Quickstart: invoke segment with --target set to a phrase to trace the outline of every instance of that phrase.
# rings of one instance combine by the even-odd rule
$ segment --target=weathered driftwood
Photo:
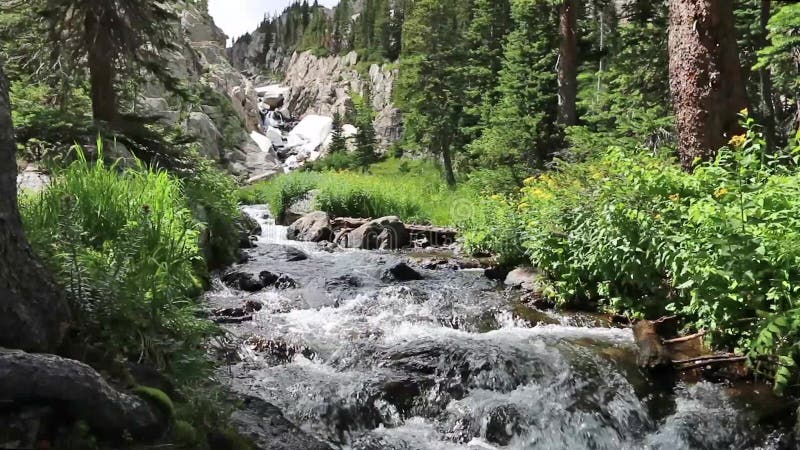
[[[665,347],[656,322],[643,320],[636,323],[633,325],[634,338],[639,350],[637,358],[637,364],[641,367],[651,369],[671,366],[672,358],[669,350]]]
[[[98,372],[87,365],[77,361],[47,354],[32,354],[21,351],[0,349],[0,402],[11,402],[23,405],[27,403],[44,403],[58,405],[59,411],[72,419],[83,420],[99,435],[112,439],[120,437],[127,433],[136,440],[150,440],[159,438],[170,424],[164,413],[141,398],[118,391],[109,385]]]
[[[633,328],[635,341],[639,349],[637,362],[641,367],[650,369],[663,368],[672,368],[682,372],[687,372],[714,367],[731,366],[733,373],[741,373],[746,358],[740,355],[728,353],[722,353],[712,354],[705,346],[702,339],[708,332],[702,331],[686,336],[676,336],[677,318],[673,316],[664,318],[654,321],[643,320],[636,323]]]
[[[404,225],[409,234],[412,241],[425,238],[431,246],[444,246],[454,243],[457,234],[457,230],[453,228],[408,224]],[[339,217],[332,220],[332,226],[334,230],[351,230],[356,229],[374,220],[370,218],[353,218]]]

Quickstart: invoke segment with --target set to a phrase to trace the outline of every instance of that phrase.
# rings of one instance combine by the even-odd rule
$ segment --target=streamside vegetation
[[[225,339],[219,328],[203,317],[198,299],[210,283],[210,271],[237,262],[242,230],[235,180],[199,154],[198,144],[178,126],[159,124],[155,119],[136,116],[134,106],[145,83],[160,83],[178,98],[194,102],[210,93],[184,87],[164,71],[163,55],[174,48],[177,16],[183,3],[89,2],[38,1],[25,3],[12,0],[0,7],[0,250],[4,258],[0,267],[0,346],[14,350],[0,352],[0,366],[15,376],[0,384],[2,398],[23,406],[34,402],[68,405],[45,431],[46,444],[59,448],[120,448],[152,442],[184,448],[209,448],[208,433],[240,449],[251,447],[227,425],[233,402],[213,380],[216,360],[210,348]],[[17,163],[32,163],[49,173],[50,184],[41,191],[17,191]],[[221,130],[243,129],[227,98],[211,92],[232,122]],[[13,428],[15,415],[4,412],[2,424]],[[14,437],[2,435],[3,444]]]
[[[416,0],[390,3],[390,18],[402,21],[399,33],[387,41],[365,39],[358,34],[380,29],[382,8],[359,15],[344,14],[349,2],[329,21],[331,40],[318,43],[328,52],[365,51],[375,42],[401,41],[394,100],[404,113],[404,138],[396,147],[404,154],[437,160],[447,186],[475,193],[473,212],[449,218],[459,223],[468,250],[496,253],[504,265],[533,264],[547,276],[545,293],[565,305],[598,308],[640,319],[678,314],[688,331],[705,331],[710,344],[747,355],[751,366],[774,382],[778,391],[800,385],[800,351],[795,344],[800,323],[797,260],[794,251],[796,236],[797,133],[800,126],[800,4],[776,0],[648,0],[644,1],[562,0],[457,1]],[[355,175],[324,173],[277,181],[263,191],[288,206],[296,192]],[[357,212],[370,215],[383,209],[372,207]],[[413,218],[419,210],[404,212]],[[417,201],[422,211],[431,208]]]
[[[369,166],[365,170],[309,171],[297,172],[281,176],[274,180],[243,189],[240,193],[240,198],[244,203],[257,204],[269,204],[275,218],[282,218],[292,205],[312,194],[312,207],[338,217],[378,218],[388,216],[397,216],[409,223],[444,225],[454,225],[463,205],[471,204],[476,195],[472,187],[463,186],[456,190],[450,190],[436,165],[427,160],[412,160],[391,159]]]

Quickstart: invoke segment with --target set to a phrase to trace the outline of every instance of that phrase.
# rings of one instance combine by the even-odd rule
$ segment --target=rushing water
[[[721,449],[790,448],[790,435],[775,424],[781,411],[759,385],[730,388],[705,382],[690,384],[672,380],[654,380],[636,368],[631,330],[604,326],[591,318],[540,313],[535,323],[517,318],[514,295],[501,291],[478,270],[448,271],[423,271],[426,280],[404,283],[383,281],[382,271],[403,257],[399,254],[358,251],[323,252],[316,245],[285,241],[285,228],[270,224],[264,206],[245,210],[260,222],[264,231],[248,263],[235,269],[257,274],[263,270],[288,274],[299,282],[297,289],[249,294],[233,291],[218,283],[208,300],[214,306],[240,306],[244,300],[258,300],[265,306],[252,320],[228,328],[243,339],[240,359],[231,369],[233,388],[272,402],[303,429],[338,448],[363,450],[402,449]],[[286,262],[285,248],[300,248],[310,256],[306,261]]]

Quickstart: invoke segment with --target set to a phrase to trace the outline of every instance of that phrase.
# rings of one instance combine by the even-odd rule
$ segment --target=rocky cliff
[[[180,16],[178,50],[166,54],[169,70],[195,93],[202,93],[199,104],[187,103],[170,94],[159,84],[152,84],[145,89],[140,99],[140,106],[144,112],[160,116],[165,123],[180,125],[197,138],[201,154],[225,165],[233,172],[244,177],[258,177],[278,169],[279,163],[274,153],[265,152],[249,137],[249,131],[256,129],[258,125],[257,98],[253,83],[231,65],[226,54],[226,35],[214,23],[211,17],[191,2],[182,5]]]
[[[273,37],[268,37],[262,29],[258,29],[238,40],[226,52],[232,66],[247,75],[258,84],[281,83],[291,89],[287,104],[290,112],[299,117],[309,114],[332,115],[337,112],[343,115],[353,105],[349,94],[353,92],[363,95],[367,84],[372,94],[372,105],[376,112],[375,128],[380,147],[385,149],[401,138],[403,130],[402,113],[392,103],[393,90],[398,71],[392,64],[373,64],[369,66],[361,64],[355,51],[344,55],[322,57],[316,56],[311,51],[297,52],[273,43]],[[358,0],[352,6],[356,16],[363,6]],[[285,14],[275,20],[287,21]],[[327,14],[334,14],[330,9]]]
[[[317,114],[328,116],[338,113],[344,116],[348,109],[352,107],[351,93],[363,94],[367,85],[372,95],[372,105],[377,114],[374,124],[381,148],[385,148],[402,138],[402,112],[392,104],[392,96],[394,85],[398,72],[391,64],[371,65],[367,71],[363,71],[358,63],[358,57],[355,51],[343,56],[318,57],[309,52],[293,54],[287,65],[283,83],[290,88],[288,107],[293,115]]]

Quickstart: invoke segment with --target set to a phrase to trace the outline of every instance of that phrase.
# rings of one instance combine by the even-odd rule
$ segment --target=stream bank
[[[725,385],[706,382],[688,383],[673,378],[657,379],[637,367],[633,333],[590,315],[522,310],[516,293],[502,290],[478,269],[426,269],[410,263],[423,279],[400,283],[386,274],[391,267],[408,259],[402,252],[321,249],[317,244],[286,240],[286,228],[274,225],[265,206],[252,206],[244,210],[261,223],[262,232],[253,249],[247,251],[249,260],[231,270],[259,279],[264,271],[293,280],[293,284],[278,284],[248,292],[218,280],[206,299],[213,309],[234,309],[257,304],[239,320],[223,325],[240,344],[224,375],[233,391],[273,404],[307,435],[335,449],[604,449],[795,448],[785,402],[773,397],[768,386],[748,383]]]

